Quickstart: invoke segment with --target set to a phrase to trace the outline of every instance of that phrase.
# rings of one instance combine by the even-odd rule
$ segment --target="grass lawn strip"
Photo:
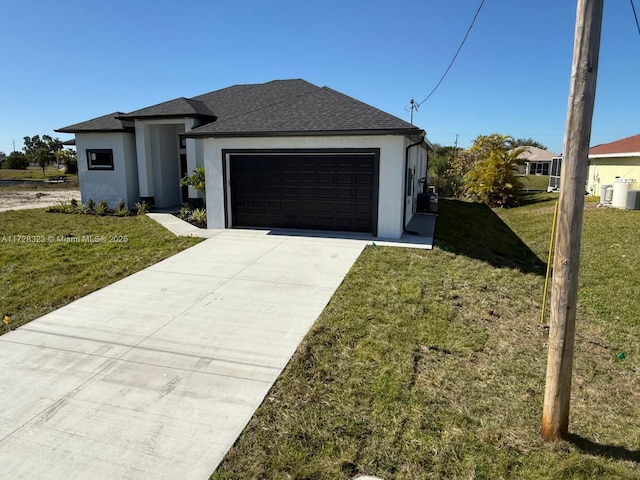
[[[48,213],[41,209],[0,212],[0,315],[10,314],[11,322],[1,333],[24,324],[72,301],[140,270],[197,243],[200,239],[176,237],[155,222],[144,216],[122,218]]]
[[[552,201],[497,213],[479,205],[443,200],[436,235],[437,246],[432,252],[394,248],[368,247],[352,269],[237,442],[211,478],[215,479],[260,478],[347,479],[363,473],[387,479],[439,479],[498,478],[565,479],[640,478],[640,366],[638,346],[640,306],[635,293],[640,269],[640,212],[601,210],[591,206],[586,210],[578,326],[575,352],[570,441],[547,444],[539,436],[547,352],[547,331],[538,322],[553,205]],[[622,348],[628,353],[624,362],[616,357]]]

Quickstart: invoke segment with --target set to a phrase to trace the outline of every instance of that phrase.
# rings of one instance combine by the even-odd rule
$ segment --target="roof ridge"
[[[241,90],[244,91],[250,89],[254,87],[263,84],[238,84],[236,85],[232,85],[221,89],[215,90],[190,97],[189,98],[194,100],[203,102],[201,100],[197,100],[197,97],[203,97],[218,93],[219,94],[225,96],[234,94],[234,92],[230,92],[231,89],[239,87],[247,87]]]

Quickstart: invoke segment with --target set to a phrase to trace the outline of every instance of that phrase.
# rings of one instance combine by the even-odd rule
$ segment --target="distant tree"
[[[544,150],[548,150],[547,146],[531,138],[522,139],[524,138],[519,138],[517,139],[513,139],[509,140],[509,145],[511,149],[519,147],[530,146],[536,147]]]
[[[492,207],[512,207],[518,205],[522,185],[517,176],[517,167],[525,161],[517,158],[522,152],[521,148],[511,149],[512,138],[505,135],[493,134],[488,136],[480,136],[475,139],[473,145],[468,152],[474,166],[466,172],[464,178],[464,187],[465,195],[472,199],[481,201]]]
[[[27,156],[23,153],[18,151],[14,151],[8,156],[6,160],[3,164],[3,168],[8,169],[26,170],[29,165],[29,160]]]
[[[63,163],[65,166],[65,172],[69,174],[73,174],[78,172],[77,155],[75,151],[70,149],[63,149],[65,150],[60,150],[55,153],[56,158],[59,163]]]
[[[48,149],[44,147],[40,147],[33,150],[30,155],[32,160],[36,163],[42,168],[43,174],[43,179],[45,176],[46,166],[50,164],[51,160],[50,153]]]
[[[435,186],[438,193],[443,197],[455,196],[454,185],[459,183],[452,169],[452,164],[459,149],[454,146],[443,146],[438,144],[434,144],[434,151],[429,155],[428,172],[428,176],[429,184]]]
[[[37,163],[43,170],[43,177],[45,174],[45,169],[47,165],[55,161],[55,152],[62,150],[63,144],[61,140],[44,134],[41,138],[38,134],[32,137],[26,136],[23,138],[24,144],[23,150],[32,162]]]
[[[0,168],[5,161],[7,157],[5,153],[1,151],[0,152]]]

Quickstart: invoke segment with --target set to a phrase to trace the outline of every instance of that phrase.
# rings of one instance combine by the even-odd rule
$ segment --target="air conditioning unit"
[[[600,203],[603,205],[611,205],[613,197],[613,185],[601,185],[601,190]]]
[[[617,178],[615,181],[611,205],[615,208],[625,209],[627,204],[627,193],[635,187],[635,180],[628,178]]]
[[[627,193],[626,205],[626,209],[631,210],[640,210],[640,190],[629,190]]]
[[[426,193],[419,193],[417,196],[416,212],[425,214],[426,213],[436,213],[438,209],[438,194],[434,191]]]

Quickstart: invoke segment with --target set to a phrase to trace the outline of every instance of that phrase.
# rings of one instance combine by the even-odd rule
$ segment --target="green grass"
[[[15,328],[89,293],[144,268],[197,243],[198,239],[178,238],[147,217],[128,217],[124,218],[48,213],[41,209],[0,212],[0,316],[11,314],[10,328]]]
[[[361,473],[388,479],[565,479],[640,478],[640,350],[640,306],[636,292],[640,267],[640,213],[590,208],[586,211],[579,314],[574,363],[573,394],[569,442],[545,443],[539,435],[546,363],[547,331],[538,323],[554,201],[542,196],[539,202],[517,209],[494,211],[482,206],[451,200],[441,200],[434,251],[367,246],[241,436],[212,477],[216,480],[245,478],[350,479]],[[628,356],[622,362],[615,357],[623,347]]]
[[[524,190],[543,191],[547,191],[549,184],[549,175],[521,175],[520,178],[523,184]]]

